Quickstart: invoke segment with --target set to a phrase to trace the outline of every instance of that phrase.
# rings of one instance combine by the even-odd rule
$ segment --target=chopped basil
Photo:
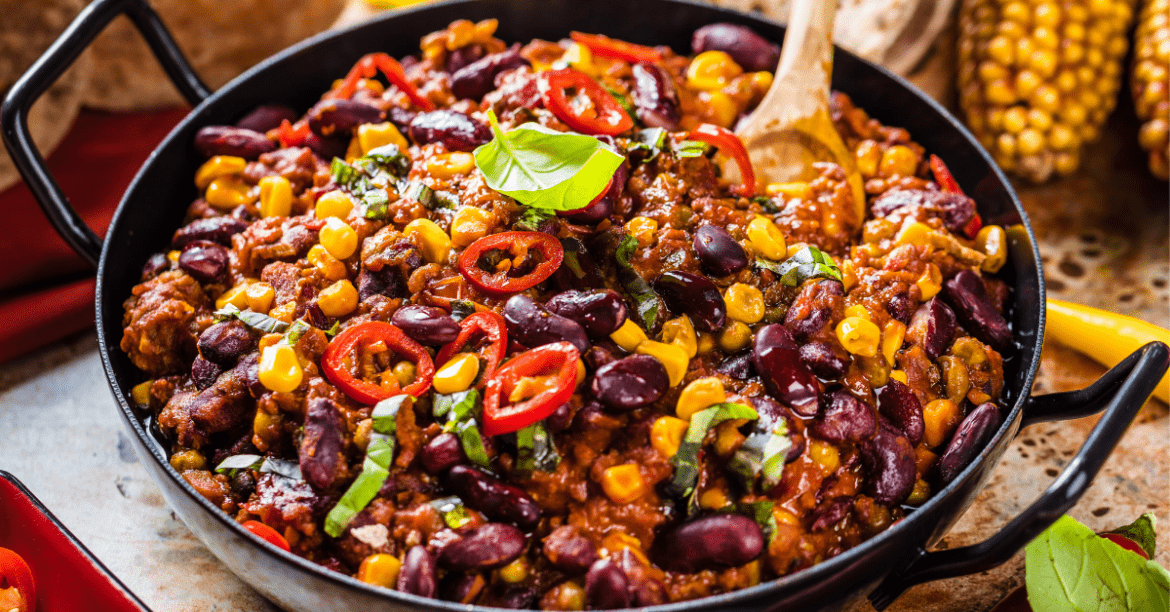
[[[540,231],[541,227],[556,216],[554,212],[530,207],[525,207],[521,217],[513,224],[513,228],[528,231]]]
[[[290,325],[285,335],[280,342],[289,345],[294,345],[311,329],[311,325],[303,320],[297,320]]]
[[[352,190],[359,182],[363,178],[363,174],[356,168],[350,165],[340,158],[334,158],[331,163],[330,168],[330,174],[333,181],[339,186]]]
[[[375,220],[382,220],[388,217],[389,196],[385,190],[378,188],[373,188],[363,192],[358,206],[359,212],[364,218]]]
[[[656,328],[660,304],[660,299],[649,283],[632,267],[631,258],[638,245],[637,239],[623,232],[615,256],[618,266],[618,278],[629,295],[634,301],[636,313],[644,328],[650,333]]]
[[[230,456],[225,459],[215,468],[215,472],[229,475],[234,477],[239,470],[244,469],[256,470],[265,473],[269,473],[292,480],[303,480],[298,462],[276,458],[250,454]]]
[[[397,414],[401,408],[410,409],[412,398],[408,395],[402,394],[378,402],[371,413],[372,429],[362,471],[342,496],[335,507],[328,514],[325,521],[325,531],[332,537],[340,537],[353,518],[371,502],[387,479],[396,444]]]
[[[755,431],[749,435],[729,462],[729,469],[739,477],[741,484],[745,489],[750,490],[758,474],[762,477],[766,490],[779,483],[791,444],[786,421],[781,419],[775,429],[769,430],[759,428],[759,421]]]
[[[225,307],[214,312],[215,322],[222,322],[235,317],[247,326],[263,333],[283,333],[289,328],[289,324],[264,314],[251,311],[241,311],[235,306],[228,303]]]
[[[632,118],[637,118],[637,114],[635,106],[633,105],[628,96],[614,88],[607,85],[603,85],[608,92],[619,104],[628,115]]]
[[[535,123],[525,123],[505,133],[500,126],[495,113],[489,110],[487,114],[494,137],[492,141],[475,149],[474,156],[488,186],[532,208],[569,211],[583,208],[604,190],[624,158],[595,137],[557,131]]]
[[[753,409],[745,405],[736,403],[721,403],[698,412],[693,415],[678,451],[670,460],[675,467],[674,476],[667,489],[675,496],[691,498],[695,491],[695,487],[700,471],[698,460],[702,443],[708,432],[718,424],[728,420],[737,419],[756,420],[759,414]]]
[[[560,456],[555,447],[552,437],[544,426],[542,422],[538,422],[516,432],[517,455],[515,471],[522,476],[527,476],[538,470],[547,472],[555,470],[560,460]]]
[[[230,476],[234,476],[237,470],[244,469],[259,470],[265,458],[261,455],[245,454],[226,457],[215,469],[215,472],[228,474]]]
[[[768,500],[754,502],[734,504],[717,511],[721,513],[740,514],[751,518],[759,525],[769,543],[775,539],[777,526],[773,512],[774,502]]]
[[[471,517],[468,513],[461,499],[457,495],[433,500],[430,503],[440,515],[448,527],[452,529],[457,529],[471,522]]]
[[[632,153],[644,150],[647,154],[644,161],[649,161],[655,158],[665,147],[666,143],[667,131],[662,128],[647,128],[637,132],[635,138],[627,147],[627,153]]]
[[[782,284],[793,287],[799,286],[809,279],[821,277],[842,281],[842,272],[830,255],[824,253],[814,246],[806,246],[784,261],[779,263],[761,258],[756,258],[756,266],[771,271],[778,276]]]
[[[330,175],[335,183],[348,191],[359,200],[358,209],[360,214],[366,218],[379,220],[387,218],[388,212],[389,196],[386,190],[398,178],[405,177],[410,170],[410,160],[402,154],[396,145],[389,144],[372,150],[366,155],[355,160],[352,165],[338,158],[334,158],[330,167]]]
[[[364,160],[368,160],[374,163],[378,168],[396,177],[405,177],[409,172],[411,163],[409,158],[401,152],[398,146],[393,144],[387,144],[371,150],[362,158],[358,160],[359,164],[365,164]]]
[[[490,460],[475,418],[464,421],[460,422],[454,426],[453,430],[459,439],[465,454],[472,462],[483,467],[490,467]]]
[[[490,461],[476,421],[480,411],[480,395],[478,390],[470,389],[465,391],[447,395],[435,394],[432,406],[432,412],[436,420],[444,420],[443,431],[456,434],[465,453],[472,462],[488,468]]]
[[[560,239],[564,252],[563,268],[569,272],[577,282],[572,285],[576,287],[604,287],[604,282],[600,275],[596,264],[590,255],[586,247],[579,239],[572,237],[566,237]]]
[[[770,214],[776,214],[780,212],[780,208],[778,207],[773,199],[767,196],[754,196],[749,199],[760,206],[764,211]]]
[[[692,140],[684,140],[674,147],[674,151],[676,156],[681,158],[698,157],[705,155],[709,146],[704,142]]]
[[[461,322],[467,317],[475,313],[476,309],[473,301],[457,300],[451,300],[451,317],[457,322]]]
[[[333,325],[328,330],[324,330],[325,335],[330,338],[335,336],[340,330],[340,321],[335,321]]]

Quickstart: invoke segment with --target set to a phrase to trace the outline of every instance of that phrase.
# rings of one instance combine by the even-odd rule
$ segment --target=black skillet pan
[[[201,126],[231,123],[258,104],[281,103],[305,110],[364,53],[383,50],[397,57],[416,52],[419,36],[443,28],[453,19],[500,19],[499,37],[508,42],[564,38],[570,30],[597,32],[643,44],[665,44],[686,53],[693,30],[719,20],[744,24],[777,41],[783,37],[782,27],[761,18],[679,0],[455,0],[387,14],[343,31],[323,34],[280,53],[213,93],[201,83],[146,0],[98,0],[87,7],[63,35],[10,91],[0,114],[6,146],[49,218],[72,247],[97,266],[96,312],[100,351],[109,383],[139,455],[175,512],[234,573],[286,610],[483,610],[370,586],[263,543],[198,494],[169,465],[165,453],[129,400],[130,388],[143,378],[120,349],[122,302],[139,279],[139,271],[150,254],[165,249],[187,206],[197,195],[190,178],[202,161],[191,144]],[[906,127],[925,148],[944,157],[963,189],[974,197],[985,220],[1008,228],[1010,260],[999,275],[1015,289],[1011,314],[1016,346],[1006,354],[1004,402],[1012,408],[991,441],[952,483],[902,521],[866,543],[811,568],[750,588],[710,598],[656,607],[657,612],[701,610],[770,610],[835,611],[866,596],[881,610],[914,584],[983,571],[1004,562],[1078,501],[1168,366],[1168,348],[1159,342],[1147,345],[1082,391],[1034,397],[1029,394],[1040,356],[1044,321],[1044,281],[1035,239],[1024,212],[1004,175],[954,117],[905,81],[842,50],[837,51],[832,84],[885,124]],[[112,19],[123,13],[134,21],[183,95],[196,107],[147,160],[122,200],[103,243],[74,212],[33,145],[26,124],[28,108]],[[1022,425],[1087,416],[1104,410],[1105,415],[1051,487],[1033,504],[986,542],[963,548],[926,553],[966,511]]]

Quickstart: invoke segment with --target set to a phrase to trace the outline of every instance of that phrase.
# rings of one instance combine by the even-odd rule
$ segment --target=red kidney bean
[[[359,295],[359,299],[363,301],[373,295],[383,295],[390,298],[406,298],[410,296],[405,281],[396,268],[387,266],[376,272],[363,268],[359,273],[357,280],[357,287]]]
[[[409,549],[404,558],[397,581],[397,590],[403,592],[429,598],[434,598],[437,590],[435,560],[424,545],[416,545]]]
[[[672,78],[664,69],[654,64],[638,63],[631,67],[634,84],[631,95],[637,116],[646,126],[672,130],[676,128],[680,119],[679,104]]]
[[[177,230],[172,237],[171,248],[180,249],[192,242],[202,240],[215,242],[227,246],[231,246],[231,237],[247,229],[248,224],[242,220],[229,216],[214,217],[197,219]]]
[[[212,386],[216,381],[223,370],[220,366],[197,355],[192,364],[190,375],[192,381],[198,389],[204,390]]]
[[[327,99],[319,102],[312,107],[306,115],[309,127],[314,133],[320,136],[343,135],[347,136],[361,124],[377,123],[383,120],[384,114],[382,110],[374,106],[358,101],[342,99]]]
[[[907,292],[903,292],[891,297],[888,301],[886,306],[887,310],[891,317],[903,323],[909,323],[911,317],[914,311],[914,306],[912,300]]]
[[[598,552],[595,546],[585,535],[580,528],[572,525],[561,525],[543,540],[543,551],[545,556],[553,566],[562,571],[572,574],[585,572],[598,558]]]
[[[241,374],[241,379],[252,397],[257,399],[268,392],[267,388],[260,382],[258,374],[259,366],[259,352],[253,352],[244,356],[236,366],[235,370]]]
[[[524,533],[511,525],[499,523],[487,523],[465,534],[460,538],[443,546],[438,556],[438,563],[451,570],[458,571],[490,570],[506,565],[519,557],[524,550],[526,543]]]
[[[529,530],[535,527],[539,521],[541,513],[540,507],[536,503],[523,489],[507,484],[473,467],[462,465],[456,465],[451,467],[444,481],[445,488],[461,498],[467,506],[482,513],[490,519],[509,522]]]
[[[812,513],[811,517],[813,521],[810,528],[810,532],[819,532],[834,526],[848,515],[854,505],[854,501],[853,497],[843,496],[830,500],[819,507]]]
[[[742,566],[758,557],[765,548],[765,538],[758,524],[748,517],[735,514],[714,514],[685,523],[676,528],[667,530],[657,536],[653,550],[655,562],[666,570],[684,573],[693,573],[700,570]]]
[[[627,315],[625,303],[621,296],[614,291],[606,289],[590,290],[585,291],[572,289],[556,294],[546,302],[545,307],[554,314],[570,319],[580,324],[589,335],[603,339],[616,331],[626,321]]]
[[[571,288],[581,289],[604,288],[605,284],[595,260],[586,247],[579,239],[570,237],[560,239],[564,252],[564,262],[554,273],[551,279],[554,286],[559,290],[565,290]]]
[[[999,350],[1003,350],[1012,344],[1012,336],[1010,327],[1002,315],[995,309],[987,295],[982,279],[978,273],[964,270],[945,282],[943,286],[943,295],[967,330],[980,340]]]
[[[315,398],[308,402],[299,451],[299,463],[304,480],[318,490],[329,490],[334,484],[345,469],[343,450],[345,443],[342,418],[339,408],[333,401],[325,398]]]
[[[270,140],[263,134],[255,131],[229,126],[206,126],[197,133],[194,140],[195,148],[206,157],[210,157],[218,155],[237,156],[248,160],[256,160],[261,154],[273,151],[277,148],[276,143]]]
[[[851,361],[849,357],[842,355],[826,342],[813,341],[799,347],[800,360],[819,378],[827,380],[835,380],[841,378],[845,373]]]
[[[592,346],[582,357],[587,366],[590,370],[596,370],[607,364],[617,360],[622,357],[622,353],[618,347],[610,341],[601,341],[603,342]]]
[[[279,127],[284,120],[294,123],[300,117],[293,109],[282,105],[273,104],[259,106],[235,123],[235,127],[251,130],[263,134],[272,129]]]
[[[723,228],[715,225],[703,225],[695,232],[693,242],[695,252],[700,262],[705,269],[716,276],[728,276],[743,269],[748,263],[747,254],[743,247]]]
[[[491,130],[487,125],[465,114],[450,110],[443,109],[419,114],[412,121],[408,130],[410,138],[415,144],[422,145],[440,142],[450,151],[459,151],[470,152],[478,146],[489,142],[492,138]]]
[[[560,406],[548,417],[544,421],[546,429],[551,433],[557,433],[565,430],[569,428],[575,415],[575,411],[571,402],[566,402]]]
[[[628,591],[629,585],[625,572],[609,559],[601,559],[593,563],[586,576],[586,583],[585,590],[588,609],[593,610],[627,609],[630,604]]]
[[[924,422],[923,409],[920,402],[914,393],[907,385],[891,378],[884,387],[876,390],[879,412],[901,429],[912,446],[917,446],[921,441],[924,434]]]
[[[303,145],[308,148],[318,157],[324,161],[328,162],[335,158],[344,158],[346,152],[348,147],[349,138],[344,135],[333,134],[328,136],[321,136],[315,133],[311,133],[304,138]]]
[[[156,253],[150,257],[144,266],[141,275],[140,280],[144,282],[153,278],[170,268],[170,262],[165,253]]]
[[[486,50],[482,45],[476,44],[469,44],[449,52],[446,59],[446,70],[450,73],[455,73],[461,69],[481,59],[485,56]]]
[[[870,438],[875,434],[877,423],[873,409],[851,394],[845,389],[837,389],[828,395],[825,408],[809,426],[813,434],[826,441],[836,443],[850,442],[858,443]]]
[[[798,414],[805,417],[815,416],[818,408],[819,383],[800,359],[798,347],[791,334],[784,325],[773,324],[762,327],[758,330],[753,343],[754,364],[768,391],[772,396],[791,407]]]
[[[832,319],[833,311],[844,306],[844,292],[841,283],[831,280],[822,280],[804,285],[787,312],[784,323],[796,340],[803,342],[813,335],[821,331]]]
[[[746,71],[775,71],[779,61],[779,46],[767,40],[747,27],[728,23],[715,23],[703,27],[695,31],[692,38],[692,49],[695,54],[710,50],[725,51]]]
[[[476,600],[486,585],[484,578],[478,573],[456,573],[452,572],[447,575],[440,584],[439,591],[441,599],[465,604],[469,604]]]
[[[776,430],[782,420],[785,424],[791,445],[785,459],[787,463],[794,461],[803,453],[806,443],[802,422],[797,419],[789,409],[772,399],[765,396],[758,396],[746,400],[755,409],[759,417],[751,427],[753,432],[769,433]]]
[[[938,467],[939,478],[944,485],[950,483],[982,449],[994,434],[999,424],[1000,408],[991,402],[982,404],[970,412],[960,424],[939,460]]]
[[[458,99],[470,99],[479,100],[495,87],[495,79],[498,74],[524,66],[530,65],[527,59],[521,56],[517,45],[507,50],[484,57],[455,70],[451,77],[451,91]]]
[[[746,380],[755,375],[754,358],[753,352],[749,350],[745,350],[727,357],[716,368],[717,372],[727,375],[736,380]]]
[[[232,366],[243,355],[253,350],[256,345],[256,339],[243,323],[234,319],[214,324],[207,328],[200,336],[198,342],[198,348],[200,353],[205,359],[223,366]]]
[[[491,607],[522,610],[532,608],[540,594],[534,586],[518,585],[508,586],[494,601],[487,604]]]
[[[507,325],[508,337],[526,347],[533,348],[560,341],[566,341],[574,345],[582,356],[588,351],[590,343],[584,328],[575,320],[550,312],[542,305],[524,295],[515,295],[506,302],[502,314]]]
[[[723,297],[714,283],[707,278],[697,274],[675,270],[661,274],[654,282],[654,288],[665,302],[667,307],[676,314],[688,314],[697,330],[713,332],[722,328],[726,320],[726,306]]]
[[[939,297],[935,297],[918,308],[911,319],[907,329],[906,336],[910,343],[921,346],[926,353],[932,360],[937,358],[944,353],[951,344],[956,326],[956,318],[954,312]]]
[[[392,315],[390,323],[401,329],[405,334],[420,343],[435,346],[439,346],[455,341],[460,331],[460,326],[451,318],[447,312],[439,308],[412,304],[401,307]]]
[[[212,283],[226,280],[229,263],[229,256],[227,250],[218,244],[208,241],[195,241],[187,244],[183,249],[178,260],[179,267],[195,279],[203,283]]]
[[[628,590],[631,607],[645,607],[664,604],[669,600],[665,586],[657,577],[653,575],[650,567],[631,551],[628,547],[609,556],[625,574],[628,581]],[[653,574],[660,574],[656,569]]]
[[[976,206],[974,200],[963,194],[929,189],[890,189],[875,199],[871,208],[874,217],[883,218],[901,209],[922,210],[930,217],[941,219],[945,227],[952,232],[964,233],[971,220],[976,214]]]
[[[610,408],[622,410],[630,410],[656,402],[665,394],[669,387],[668,373],[662,363],[650,355],[635,354],[607,364],[597,369],[590,387],[595,398]]]
[[[467,461],[460,440],[454,433],[441,433],[426,444],[421,451],[419,457],[421,465],[424,471],[433,476],[439,476],[455,465],[463,464]]]
[[[917,476],[914,448],[898,428],[885,419],[880,419],[877,431],[874,437],[860,446],[862,463],[869,471],[865,484],[865,491],[878,503],[889,506],[900,504],[908,497],[914,486]]]

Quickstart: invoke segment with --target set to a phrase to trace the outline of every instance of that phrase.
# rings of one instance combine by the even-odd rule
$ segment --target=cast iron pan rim
[[[965,126],[940,104],[900,76],[840,48],[834,51],[865,63],[912,93],[936,112],[978,152],[999,183],[1004,186],[1025,230],[1036,268],[1039,311],[1031,362],[1027,364],[1025,379],[1014,404],[991,440],[955,479],[907,517],[854,548],[809,568],[751,587],[708,597],[646,608],[658,612],[680,612],[704,609],[708,606],[731,604],[763,592],[782,589],[797,581],[808,581],[843,570],[858,557],[883,544],[887,539],[897,537],[936,506],[947,501],[953,491],[969,479],[1016,423],[1029,394],[1038,366],[1045,322],[1045,284],[1038,245],[1027,215],[1008,179]],[[432,599],[374,586],[266,544],[195,491],[169,464],[126,400],[126,395],[118,388],[116,375],[104,333],[102,302],[106,265],[111,242],[104,240],[97,276],[95,310],[102,364],[123,417],[155,460],[188,496],[238,536],[251,540],[269,556],[278,558],[302,571],[377,596],[404,601],[425,608],[459,611],[499,609]],[[289,57],[329,39],[344,37],[353,31],[395,19],[400,15],[423,11],[456,10],[459,5],[473,3],[477,0],[446,0],[439,2],[391,11],[341,30],[323,32],[284,50],[248,70],[215,92],[195,108],[176,126],[150,155],[127,189],[113,217],[107,236],[114,234],[131,194],[135,192],[147,169],[157,163],[161,151],[186,128],[200,118],[203,110],[216,104],[224,94],[246,85],[252,76]],[[745,16],[763,25],[781,27],[776,21],[690,0],[666,0],[722,14],[741,22]],[[1015,295],[1029,288],[1013,287]]]

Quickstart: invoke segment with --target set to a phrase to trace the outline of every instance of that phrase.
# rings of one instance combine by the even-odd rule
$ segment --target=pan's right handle
[[[28,127],[28,115],[32,106],[112,20],[122,14],[127,15],[141,33],[166,72],[184,98],[193,105],[197,105],[212,93],[186,60],[170,33],[146,0],[97,0],[83,9],[57,40],[10,89],[0,107],[0,125],[4,142],[16,167],[52,224],[70,246],[95,267],[100,256],[102,241],[86,224],[72,207],[35,146]]]

